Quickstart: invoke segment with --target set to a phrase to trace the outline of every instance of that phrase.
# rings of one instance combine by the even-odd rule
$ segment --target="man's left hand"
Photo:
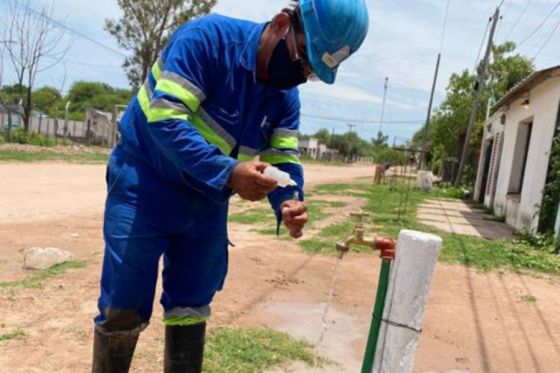
[[[303,234],[303,226],[307,223],[308,219],[308,215],[307,208],[304,202],[293,200],[289,200],[282,203],[281,207],[282,219],[289,232],[292,237],[296,239],[300,238]]]

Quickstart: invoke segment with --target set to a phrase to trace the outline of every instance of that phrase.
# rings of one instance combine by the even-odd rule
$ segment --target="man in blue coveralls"
[[[212,14],[187,23],[175,32],[152,69],[145,83],[131,102],[120,124],[121,140],[110,156],[107,172],[108,193],[104,219],[105,250],[99,301],[99,314],[95,319],[93,372],[128,372],[139,334],[147,326],[151,316],[160,257],[164,258],[162,304],[164,308],[165,342],[164,372],[201,372],[205,329],[214,293],[222,288],[227,270],[227,215],[229,198],[234,193],[253,202],[268,197],[279,224],[284,223],[292,237],[299,238],[307,218],[307,209],[303,201],[303,172],[298,156],[298,133],[300,104],[297,86],[315,77],[329,84],[334,83],[338,65],[359,48],[366,36],[369,22],[365,0],[294,0],[270,22],[259,24]],[[269,165],[273,165],[290,174],[297,186],[278,188],[275,181],[261,173]],[[292,198],[297,190],[300,200]]]

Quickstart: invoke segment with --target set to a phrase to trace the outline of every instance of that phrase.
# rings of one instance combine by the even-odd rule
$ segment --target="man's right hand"
[[[277,182],[273,179],[263,175],[262,173],[269,164],[258,161],[240,162],[234,169],[228,181],[227,186],[239,194],[241,198],[252,201],[257,201],[263,199],[276,188]]]

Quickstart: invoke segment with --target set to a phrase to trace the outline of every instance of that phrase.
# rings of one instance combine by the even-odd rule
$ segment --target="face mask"
[[[267,84],[280,89],[290,89],[306,82],[306,78],[303,72],[303,68],[301,60],[293,60],[290,54],[285,40],[281,39],[275,48],[272,54],[268,67],[268,79]]]

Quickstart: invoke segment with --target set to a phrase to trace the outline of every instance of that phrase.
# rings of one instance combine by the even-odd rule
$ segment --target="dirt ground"
[[[78,259],[87,261],[87,266],[46,281],[41,289],[0,289],[0,335],[19,329],[26,333],[24,338],[0,342],[0,372],[88,372],[92,345],[92,318],[96,313],[96,298],[103,244],[101,234],[104,191],[104,166],[56,164],[0,164],[0,281],[20,279],[28,275],[21,268],[22,259],[19,250],[34,246],[54,246],[72,251]],[[415,372],[560,372],[560,279],[556,277],[530,277],[507,273],[483,274],[460,266],[438,264],[415,364]],[[315,343],[319,337],[324,303],[327,299],[336,258],[306,254],[293,242],[256,234],[239,225],[231,225],[231,239],[237,246],[230,251],[230,269],[225,288],[215,299],[211,325],[243,326],[266,325]],[[320,369],[299,366],[283,367],[277,371],[359,372],[371,317],[380,262],[375,254],[352,254],[343,259],[328,320],[328,330],[318,352],[339,364]],[[156,305],[151,326],[142,335],[133,364],[133,372],[161,372],[163,330],[160,307]],[[333,181],[348,181],[371,174],[368,167],[325,167],[313,165],[307,168],[308,186]],[[350,208],[359,208],[360,201],[351,201]],[[340,210],[342,217],[350,211]]]

